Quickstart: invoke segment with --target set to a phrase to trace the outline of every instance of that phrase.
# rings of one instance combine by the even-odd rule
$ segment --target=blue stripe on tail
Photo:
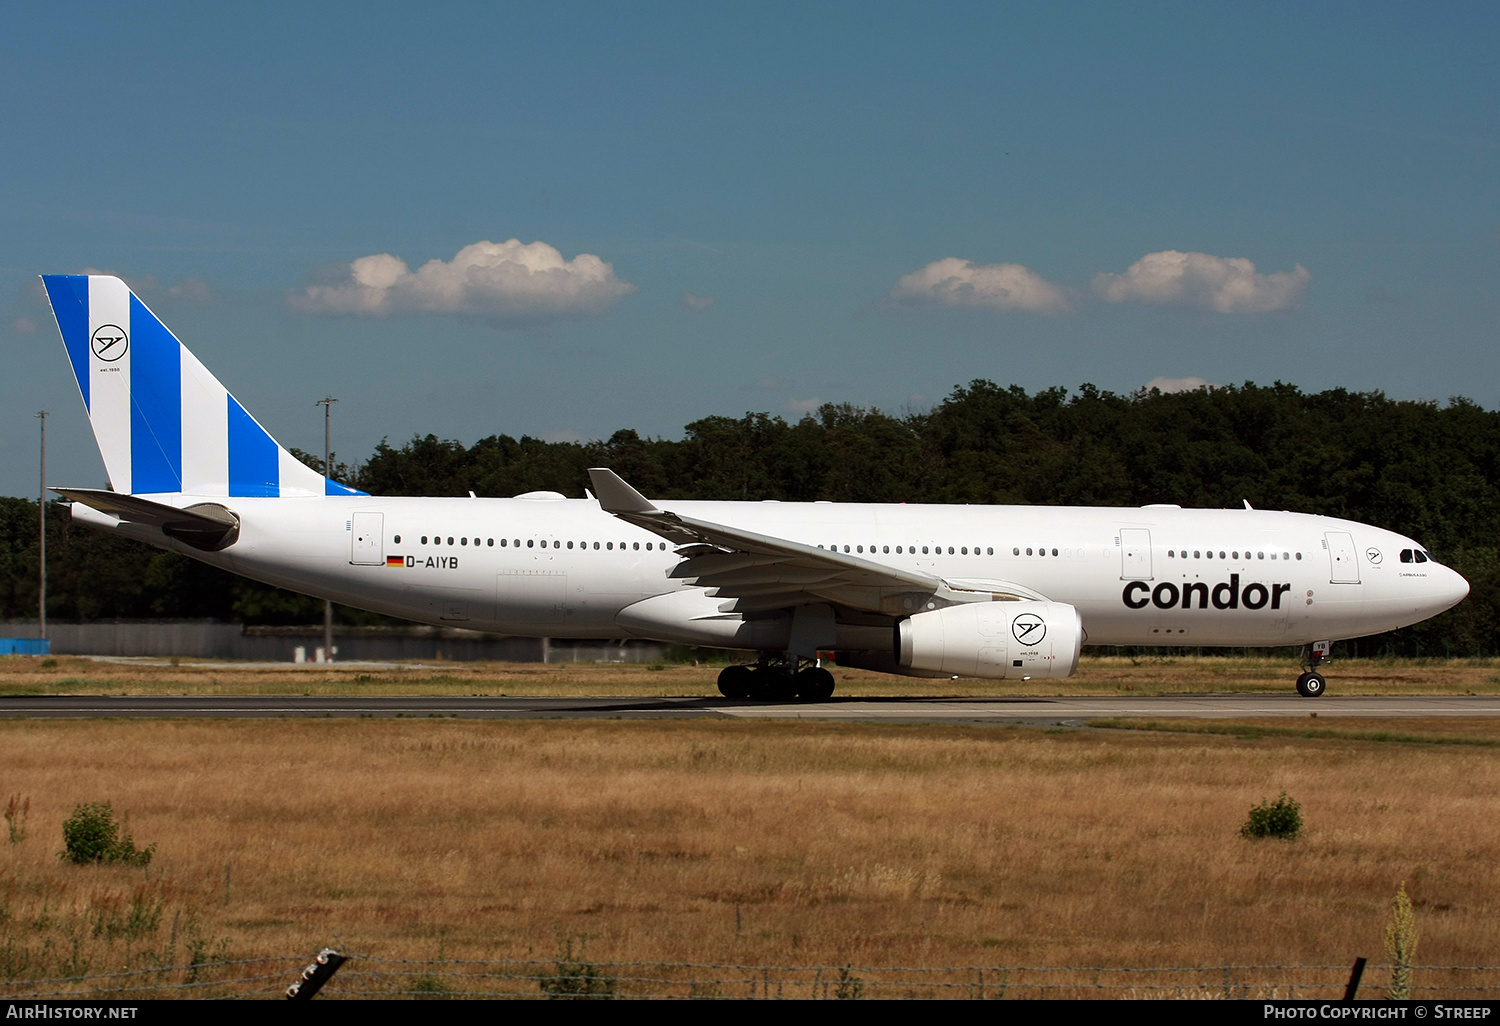
[[[43,281],[87,410],[90,402],[88,370],[90,357],[89,328],[88,277],[84,275],[42,275]]]
[[[177,492],[182,491],[182,429],[181,347],[178,341],[132,293],[130,297],[131,347],[131,492],[135,494]]]
[[[229,496],[242,496],[278,497],[280,493],[279,478],[278,445],[254,420],[243,408],[232,395],[228,395],[228,438]]]

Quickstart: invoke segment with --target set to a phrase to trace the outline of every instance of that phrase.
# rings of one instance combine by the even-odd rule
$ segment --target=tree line
[[[1471,580],[1472,596],[1454,610],[1424,624],[1359,642],[1361,651],[1415,654],[1500,654],[1500,415],[1461,397],[1440,404],[1337,389],[1308,394],[1289,384],[1233,386],[1165,394],[1155,390],[1120,395],[1086,385],[1035,392],[978,379],[955,390],[931,410],[896,416],[847,404],[830,404],[793,422],[767,413],[708,417],[687,425],[681,439],[645,438],[629,428],[590,442],[552,442],[497,433],[468,445],[428,434],[395,447],[383,440],[363,464],[335,466],[336,476],[375,495],[507,496],[541,488],[580,498],[588,484],[587,467],[607,465],[651,498],[1138,506],[1151,503],[1292,510],[1348,518],[1410,535]],[[61,504],[48,504],[49,616],[61,618],[209,617],[262,623],[318,621],[321,602],[236,578],[183,557],[74,526]],[[0,500],[0,602],[7,617],[35,616],[37,593],[37,505],[22,498]],[[340,609],[347,622],[375,622],[376,616]],[[297,453],[320,470],[322,460]]]

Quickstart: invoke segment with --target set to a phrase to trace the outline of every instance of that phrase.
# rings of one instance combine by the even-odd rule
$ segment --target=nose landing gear
[[[1326,680],[1317,669],[1323,662],[1327,661],[1331,643],[1327,641],[1316,642],[1308,649],[1304,662],[1304,672],[1297,678],[1296,689],[1299,695],[1310,698],[1322,697],[1326,688]]]

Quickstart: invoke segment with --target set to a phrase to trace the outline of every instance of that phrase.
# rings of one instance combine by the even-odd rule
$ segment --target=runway
[[[539,719],[645,719],[678,718],[762,719],[869,722],[1059,725],[1078,726],[1096,719],[1121,718],[1231,719],[1236,718],[1356,718],[1500,717],[1500,696],[1330,696],[1310,700],[1293,695],[1204,694],[1148,697],[962,698],[901,699],[838,698],[822,703],[766,703],[702,697],[659,698],[382,697],[250,696],[218,697],[0,696],[0,718],[275,718],[282,717]]]

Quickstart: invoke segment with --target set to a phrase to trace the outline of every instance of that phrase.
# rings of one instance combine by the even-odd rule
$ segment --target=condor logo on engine
[[[1253,582],[1240,588],[1240,574],[1231,574],[1228,581],[1212,585],[1205,582],[1189,582],[1178,585],[1171,582],[1162,582],[1153,587],[1146,581],[1133,581],[1125,586],[1122,595],[1123,605],[1133,609],[1142,609],[1151,604],[1160,609],[1192,609],[1196,598],[1196,608],[1207,609],[1211,601],[1213,608],[1222,610],[1244,608],[1257,611],[1269,605],[1270,609],[1281,609],[1281,598],[1292,589],[1289,583],[1264,584]]]

